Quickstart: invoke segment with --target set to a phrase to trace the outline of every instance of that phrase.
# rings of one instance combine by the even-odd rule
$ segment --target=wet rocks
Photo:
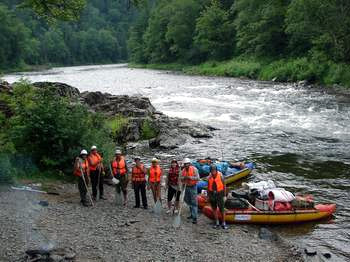
[[[258,235],[259,238],[264,240],[277,241],[278,239],[278,238],[277,234],[276,234],[265,227],[261,227],[259,232]]]
[[[47,88],[51,88],[51,89],[56,91],[57,95],[73,99],[79,98],[80,94],[79,90],[76,88],[66,84],[58,82],[36,82],[32,84],[35,87],[44,89]]]
[[[76,256],[75,252],[71,249],[58,248],[52,249],[30,249],[25,251],[26,254],[23,260],[23,261],[28,262],[40,261],[41,262],[56,262],[73,261]]]

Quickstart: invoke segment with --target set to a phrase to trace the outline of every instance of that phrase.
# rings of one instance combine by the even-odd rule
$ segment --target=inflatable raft
[[[247,177],[251,173],[254,168],[254,163],[250,163],[252,162],[245,164],[243,169],[233,168],[229,168],[226,171],[225,176],[224,174],[225,184],[227,185],[231,184],[243,178]],[[206,189],[208,185],[207,179],[208,178],[204,177],[197,183],[197,188],[199,193],[200,193],[202,189]]]
[[[309,209],[298,209],[291,211],[256,211],[251,208],[245,209],[234,209],[226,211],[225,219],[227,223],[241,223],[264,224],[278,224],[299,223],[303,222],[314,221],[327,218],[331,216],[336,210],[336,204],[316,204],[315,208]],[[202,209],[202,213],[210,219],[214,219],[213,211],[211,207],[206,204]],[[221,215],[219,215],[219,219],[222,219]]]

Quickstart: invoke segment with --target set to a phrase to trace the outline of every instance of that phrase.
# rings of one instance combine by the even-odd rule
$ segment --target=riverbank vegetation
[[[1,98],[9,107],[9,117],[0,112],[0,177],[3,182],[10,181],[14,176],[21,177],[56,177],[65,174],[71,174],[74,160],[82,148],[90,149],[92,141],[104,154],[105,159],[111,159],[115,148],[115,143],[113,139],[113,130],[108,126],[106,118],[99,114],[89,112],[85,106],[58,95],[54,89],[47,88],[41,89],[32,87],[29,83],[21,82],[14,86],[12,94],[1,94]]]
[[[176,66],[188,73],[237,77],[242,76],[255,79],[285,81],[293,81],[306,80],[311,83],[316,83],[328,85],[339,84],[350,87],[350,1],[336,0],[325,1],[321,0],[269,1],[247,0],[209,0],[205,1],[197,0],[172,0],[170,1],[150,1],[140,13],[131,27],[128,41],[129,57],[132,62],[146,65],[146,67],[165,68],[170,64],[169,69],[173,69],[174,64],[183,64],[187,66]]]

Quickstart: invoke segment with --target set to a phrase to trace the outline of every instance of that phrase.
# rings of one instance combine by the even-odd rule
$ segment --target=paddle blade
[[[173,222],[173,227],[175,228],[179,228],[181,224],[181,217],[178,213],[177,217],[176,215]]]
[[[117,206],[121,206],[122,204],[122,198],[121,189],[120,191],[117,187],[116,189],[115,198],[116,204]]]
[[[154,212],[156,215],[160,215],[161,213],[162,205],[161,207],[161,202],[158,200],[155,204],[154,208]]]

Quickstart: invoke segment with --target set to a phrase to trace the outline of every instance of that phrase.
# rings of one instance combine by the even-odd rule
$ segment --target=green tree
[[[235,31],[233,23],[230,19],[228,11],[223,10],[218,2],[214,0],[212,4],[202,11],[200,16],[197,20],[196,27],[196,34],[194,38],[194,42],[195,44],[205,56],[205,58],[222,59],[228,58],[232,56],[235,42],[234,39],[235,35]]]
[[[311,50],[316,53],[320,53],[329,59],[338,62],[350,62],[350,2],[346,0],[297,0],[292,1],[288,9],[286,20],[287,26],[286,31],[291,37],[290,45],[292,50],[298,50],[300,54],[304,54]]]
[[[24,25],[24,24],[15,17],[13,12],[6,7],[4,5],[0,4],[0,53],[0,69],[5,69],[9,67],[15,67],[20,65],[23,60],[23,52],[28,40],[29,36],[29,30]]]
[[[175,59],[180,59],[184,61],[190,60],[195,54],[193,48],[193,38],[195,29],[196,19],[199,15],[201,6],[198,0],[173,0],[169,6],[171,14],[165,35],[165,39],[169,45],[169,50]]]
[[[237,45],[238,50],[242,53],[261,56],[278,56],[284,52],[288,43],[288,39],[285,30],[285,26],[284,22],[287,8],[291,0],[270,0],[266,1],[256,0],[236,0],[233,6],[233,10],[236,14],[235,25],[236,29]]]

